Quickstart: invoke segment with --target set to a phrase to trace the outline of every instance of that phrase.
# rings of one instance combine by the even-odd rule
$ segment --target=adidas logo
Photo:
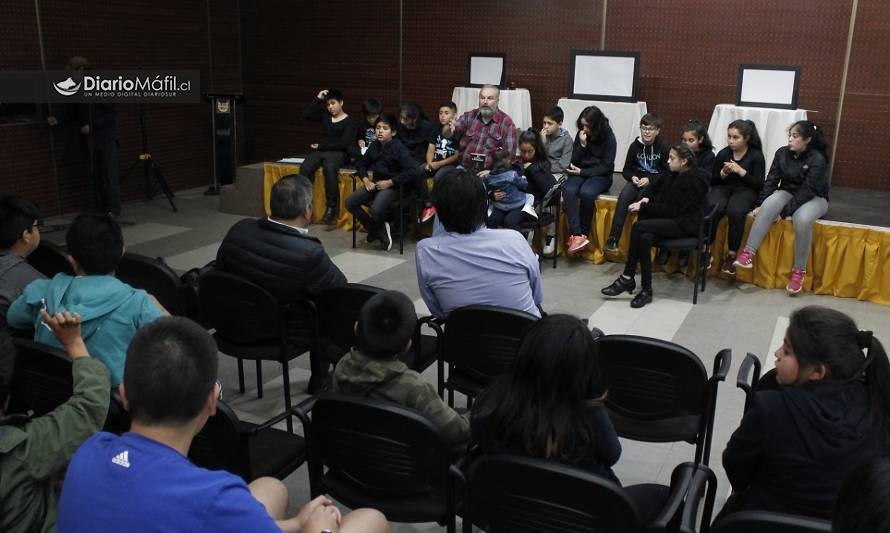
[[[128,457],[128,451],[123,451],[123,452],[113,457],[111,461],[115,464],[121,466],[125,468],[129,468],[131,466]]]

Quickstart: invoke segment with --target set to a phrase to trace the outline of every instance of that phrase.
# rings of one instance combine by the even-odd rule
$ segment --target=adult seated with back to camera
[[[300,174],[313,181],[316,170],[321,166],[324,172],[325,182],[326,209],[323,218],[323,224],[332,224],[337,220],[339,204],[339,169],[348,162],[350,152],[356,137],[357,126],[353,120],[343,109],[343,95],[338,89],[324,89],[319,92],[317,96],[307,107],[303,115],[307,120],[322,123],[322,136],[319,142],[310,144],[311,151],[300,166]]]
[[[75,218],[66,235],[68,259],[77,275],[73,276],[63,273],[56,274],[52,279],[43,279],[31,282],[9,308],[7,319],[10,326],[17,329],[34,329],[34,341],[57,347],[62,347],[42,319],[40,311],[45,308],[51,315],[65,309],[83,317],[83,336],[91,354],[107,366],[111,374],[111,384],[116,387],[122,378],[127,347],[138,329],[167,314],[159,302],[144,290],[134,288],[116,278],[114,272],[124,252],[123,236],[119,225],[111,215],[84,213]]]
[[[439,179],[433,192],[433,201],[445,231],[419,242],[415,252],[417,276],[421,295],[432,315],[444,320],[453,309],[472,305],[491,305],[518,310],[540,317],[543,294],[539,263],[524,237],[516,231],[500,229],[490,229],[484,226],[487,196],[484,185],[479,178],[461,167],[449,171]]]
[[[371,297],[363,306],[355,326],[357,345],[339,361],[333,375],[333,389],[342,393],[384,399],[419,411],[432,421],[453,444],[464,444],[469,438],[469,422],[466,417],[457,413],[440,398],[435,388],[417,372],[410,369],[399,359],[399,355],[410,350],[417,317],[412,301],[403,293],[396,291],[387,291]]]
[[[312,214],[312,183],[303,175],[290,175],[284,177],[273,186],[270,195],[271,214],[268,218],[240,220],[229,230],[218,250],[216,264],[218,269],[241,276],[259,285],[275,295],[280,304],[284,305],[312,297],[324,289],[345,285],[348,280],[328,256],[320,240],[309,234],[308,228]],[[327,354],[311,354],[312,376],[309,383],[310,393],[321,386],[327,374],[331,358],[334,362],[343,354],[331,352]],[[305,318],[294,308],[286,318],[290,325]]]
[[[70,398],[47,414],[37,417],[8,412],[9,398],[15,373],[16,352],[12,341],[5,330],[0,330],[0,481],[0,530],[10,533],[54,530],[57,514],[57,494],[53,487],[64,475],[68,462],[80,444],[101,428],[108,412],[110,383],[108,370],[102,363],[90,357],[81,335],[81,316],[63,310],[52,317],[42,310],[42,318],[61,344],[72,361],[72,393]]]
[[[388,532],[389,528],[382,514],[372,509],[360,509],[342,518],[338,509],[322,495],[303,506],[296,516],[285,518],[289,493],[282,482],[270,477],[258,478],[248,485],[239,477],[224,471],[211,471],[195,466],[186,458],[193,439],[215,412],[219,395],[217,346],[208,332],[187,318],[173,317],[159,320],[139,332],[129,347],[123,383],[120,388],[121,399],[132,419],[130,431],[122,435],[100,432],[89,439],[77,450],[68,468],[59,504],[58,532],[130,531],[229,531],[317,533],[323,531]]]
[[[27,285],[35,280],[46,277],[27,263],[26,258],[38,247],[41,237],[39,229],[39,213],[36,205],[29,200],[13,195],[3,195],[0,199],[0,328],[5,327],[7,310],[13,301],[17,299]]]

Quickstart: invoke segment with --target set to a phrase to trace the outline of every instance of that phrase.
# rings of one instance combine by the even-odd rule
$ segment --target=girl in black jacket
[[[829,188],[827,172],[826,146],[821,133],[811,121],[797,121],[789,130],[789,146],[778,149],[772,163],[769,174],[752,213],[755,218],[744,249],[735,262],[735,266],[748,269],[753,267],[753,259],[759,246],[774,222],[788,216],[792,217],[794,232],[794,263],[786,290],[793,295],[802,289],[811,242],[814,222],[827,213]]]
[[[859,331],[854,321],[840,311],[818,306],[807,306],[792,313],[783,344],[775,353],[777,386],[766,388],[762,385],[723,453],[723,464],[734,491],[720,517],[737,510],[758,509],[829,518],[839,488],[852,466],[887,454],[890,411],[890,364],[882,344],[868,331]]]
[[[681,143],[671,146],[668,159],[671,174],[662,177],[644,190],[642,199],[630,205],[628,211],[639,213],[639,218],[632,228],[628,256],[623,274],[600,292],[607,296],[615,296],[624,292],[632,293],[636,287],[634,277],[638,261],[641,270],[642,290],[631,300],[631,307],[638,308],[650,303],[653,297],[651,283],[651,248],[659,239],[693,236],[698,232],[703,212],[704,202],[707,192],[707,179],[702,170],[698,169],[695,154],[686,144]]]

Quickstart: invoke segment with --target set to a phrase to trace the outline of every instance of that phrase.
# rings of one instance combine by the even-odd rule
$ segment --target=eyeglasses
[[[655,132],[659,130],[659,128],[651,126],[641,126],[640,128],[641,132],[648,133],[650,133]]]

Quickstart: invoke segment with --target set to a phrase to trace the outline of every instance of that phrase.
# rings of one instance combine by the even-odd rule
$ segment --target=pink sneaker
[[[589,244],[589,241],[587,237],[580,235],[574,235],[570,238],[569,249],[569,253],[575,253],[581,250]]]
[[[421,223],[425,223],[434,217],[437,213],[436,208],[432,206],[423,209],[421,213],[420,220],[421,218]]]
[[[793,267],[789,281],[786,287],[786,291],[790,294],[795,294],[799,293],[802,289],[802,285],[804,280],[805,275],[805,271]]]
[[[733,263],[734,266],[741,268],[748,269],[752,269],[753,263],[754,253],[745,248],[738,256]]]

